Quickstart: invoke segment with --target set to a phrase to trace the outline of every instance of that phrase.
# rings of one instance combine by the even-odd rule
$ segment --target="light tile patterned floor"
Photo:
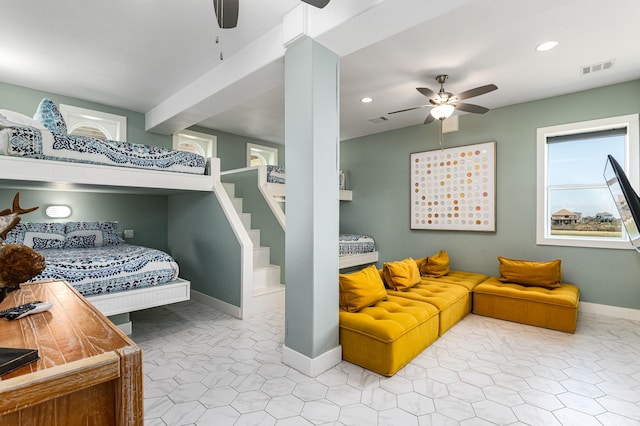
[[[131,314],[135,333],[131,337],[144,349],[145,387],[145,426],[296,425],[572,425],[640,425],[640,322],[581,313],[576,335],[532,327],[474,315],[469,315],[393,377],[387,379],[345,361],[315,378],[310,378],[281,363],[284,314],[280,311],[251,320],[238,320],[192,301]]]

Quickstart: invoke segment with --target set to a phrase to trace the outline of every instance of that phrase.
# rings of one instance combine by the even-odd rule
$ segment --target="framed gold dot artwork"
[[[410,227],[417,230],[447,230],[496,232],[496,141],[416,153],[410,155],[411,190]]]

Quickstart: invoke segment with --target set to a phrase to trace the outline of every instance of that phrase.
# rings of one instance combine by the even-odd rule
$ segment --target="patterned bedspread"
[[[284,167],[280,166],[272,165],[267,165],[267,183],[285,184],[285,171]]]
[[[196,174],[205,174],[205,158],[193,153],[119,141],[105,140],[96,138],[51,132],[33,127],[23,127],[13,126],[4,128],[0,133],[0,155],[6,155],[72,162],[97,164],[165,171],[169,171]]]
[[[36,281],[58,279],[64,279],[85,296],[152,286],[172,281],[178,277],[179,268],[173,258],[164,252],[154,249],[126,244],[89,248],[53,249],[37,250],[45,257],[46,267],[42,273],[30,281]]]
[[[339,234],[339,256],[358,254],[374,252],[375,250],[375,243],[373,238],[367,235],[349,234]]]

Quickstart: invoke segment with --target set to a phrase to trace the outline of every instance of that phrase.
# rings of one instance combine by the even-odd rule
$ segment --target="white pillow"
[[[4,109],[0,109],[0,118],[3,118],[8,121],[16,124],[20,126],[26,126],[35,127],[42,130],[46,130],[45,126],[38,120],[23,114],[17,112]]]

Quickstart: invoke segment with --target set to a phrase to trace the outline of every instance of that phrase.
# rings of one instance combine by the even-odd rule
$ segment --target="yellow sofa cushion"
[[[448,254],[445,250],[441,250],[433,256],[429,256],[425,258],[419,259],[416,262],[419,268],[420,274],[425,277],[439,277],[447,275],[450,271],[450,260]]]
[[[340,308],[348,312],[356,312],[368,306],[374,305],[377,302],[386,298],[387,294],[384,284],[375,265],[372,265],[357,272],[346,274],[339,274]]]
[[[552,261],[543,262],[504,258],[505,257],[498,257],[500,264],[499,268],[500,276],[499,281],[504,282],[520,284],[526,286],[531,286],[542,287],[551,289],[560,287],[562,281],[561,260],[557,259]]]
[[[401,261],[391,262],[385,262],[383,265],[383,272],[384,280],[388,287],[397,291],[404,291],[419,283],[421,278],[417,265],[414,259],[410,257]]]

